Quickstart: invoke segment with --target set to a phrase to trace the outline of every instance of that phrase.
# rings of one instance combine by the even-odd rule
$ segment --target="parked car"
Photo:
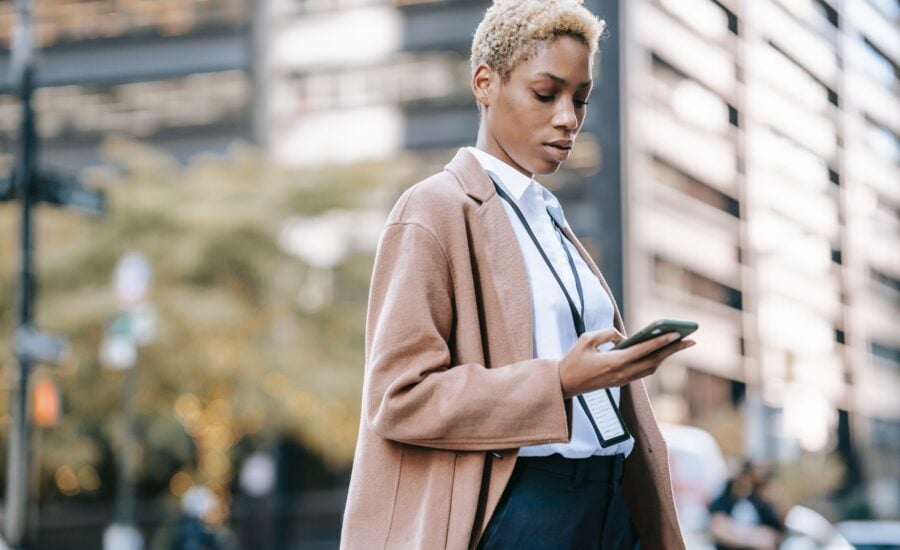
[[[822,550],[900,550],[900,521],[843,521],[833,525],[825,518],[813,510],[800,506],[794,506],[787,515],[786,522],[790,535],[781,546],[781,550],[805,550],[809,549]]]
[[[800,505],[795,505],[789,510],[784,522],[789,533],[780,546],[780,550],[853,550],[853,546],[847,541],[834,525],[823,516],[814,510]]]
[[[837,530],[858,550],[900,550],[900,521],[844,521],[836,524]]]

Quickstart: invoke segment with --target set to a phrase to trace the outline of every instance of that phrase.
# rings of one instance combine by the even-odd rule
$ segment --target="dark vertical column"
[[[272,53],[270,43],[273,32],[271,12],[273,0],[259,0],[250,3],[250,20],[246,27],[248,31],[244,34],[244,46],[247,50],[245,69],[251,82],[252,95],[246,116],[248,127],[243,129],[245,134],[257,145],[265,149],[270,148],[268,126],[270,92],[276,80],[283,75],[274,75],[269,61]]]
[[[860,486],[864,481],[855,446],[853,424],[850,414],[856,414],[842,409],[838,409],[837,442],[837,453],[843,460],[846,467],[846,471],[843,483],[842,492],[848,492],[853,489]]]
[[[115,519],[118,524],[125,526],[136,526],[135,509],[136,498],[135,494],[137,446],[136,419],[134,403],[138,387],[138,379],[137,364],[133,364],[126,372],[123,388],[122,411],[122,437],[119,461],[119,474],[116,492],[116,504]]]
[[[29,0],[17,0],[18,26],[13,62],[17,74],[22,115],[20,130],[19,149],[13,174],[14,187],[18,188],[22,203],[21,226],[21,288],[19,298],[19,331],[27,331],[32,328],[34,287],[33,258],[33,206],[36,201],[37,134],[32,103],[34,86],[32,35],[32,12]],[[26,538],[29,467],[28,455],[30,430],[29,419],[29,377],[32,366],[32,358],[24,350],[16,349],[17,360],[19,368],[14,393],[11,391],[11,421],[8,450],[6,499],[4,514],[5,539],[9,547],[17,550],[26,548],[28,544]]]
[[[585,5],[607,22],[606,38],[601,40],[594,73],[595,82],[586,126],[583,130],[597,135],[601,151],[600,170],[588,181],[587,199],[595,216],[590,232],[590,238],[598,247],[596,260],[611,289],[620,309],[624,311],[624,277],[623,206],[625,173],[624,152],[624,101],[623,94],[624,82],[622,60],[625,50],[624,19],[620,9],[620,0],[589,0]]]

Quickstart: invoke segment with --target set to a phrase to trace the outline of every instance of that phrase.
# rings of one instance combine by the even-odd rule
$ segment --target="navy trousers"
[[[622,483],[624,455],[606,456],[595,456],[583,459],[569,459],[557,454],[549,457],[519,457],[510,480],[478,546],[479,550],[522,549],[633,550],[639,547],[637,533],[622,495]]]

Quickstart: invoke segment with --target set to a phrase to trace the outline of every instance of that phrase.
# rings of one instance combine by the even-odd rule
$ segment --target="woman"
[[[566,159],[583,122],[591,89],[591,67],[603,24],[576,0],[496,0],[475,32],[472,48],[472,87],[481,115],[476,146],[460,149],[444,170],[412,186],[397,200],[382,234],[374,267],[367,320],[366,365],[360,431],[343,525],[342,548],[630,548],[636,546],[635,525],[643,548],[683,548],[672,497],[666,450],[640,378],[652,373],[667,356],[692,344],[663,336],[623,350],[608,349],[623,338],[624,326],[601,274],[566,223],[559,202],[532,177],[555,172]],[[617,403],[628,435],[604,443],[591,426],[598,421],[576,396],[605,396]]]

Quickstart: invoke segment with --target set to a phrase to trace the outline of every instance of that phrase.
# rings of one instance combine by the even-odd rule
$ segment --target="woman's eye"
[[[536,92],[533,92],[535,96],[539,101],[544,102],[551,102],[555,100],[555,95],[543,95]],[[575,99],[574,102],[575,105],[580,108],[588,105],[589,101],[579,100]]]

